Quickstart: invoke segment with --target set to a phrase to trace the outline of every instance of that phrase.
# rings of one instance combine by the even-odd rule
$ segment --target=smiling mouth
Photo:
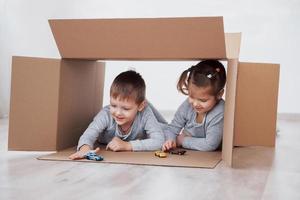
[[[197,107],[193,108],[196,110],[203,110],[203,108]]]
[[[124,117],[116,117],[116,120],[121,121],[125,119]]]

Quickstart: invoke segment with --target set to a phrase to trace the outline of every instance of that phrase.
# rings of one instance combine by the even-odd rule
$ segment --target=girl
[[[176,147],[180,147],[202,151],[211,151],[215,150],[220,146],[222,139],[224,108],[224,101],[222,98],[224,91],[224,87],[226,80],[226,74],[224,66],[218,60],[205,60],[191,67],[183,72],[180,77],[176,88],[182,93],[189,96],[180,106],[176,112],[174,118],[169,125],[165,133],[167,139],[162,148],[165,151]]]

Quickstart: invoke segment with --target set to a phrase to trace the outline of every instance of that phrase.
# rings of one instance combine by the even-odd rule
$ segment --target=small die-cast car
[[[155,153],[155,157],[156,156],[160,158],[166,158],[167,157],[167,153],[166,153],[162,151],[156,151]]]
[[[102,161],[104,158],[102,156],[98,155],[94,152],[88,152],[85,156],[86,159],[89,160]]]
[[[169,152],[172,154],[181,155],[183,155],[187,152],[184,150],[173,150]]]

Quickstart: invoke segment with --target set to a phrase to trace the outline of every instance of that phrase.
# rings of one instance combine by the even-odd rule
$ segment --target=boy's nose
[[[122,111],[119,109],[118,108],[115,112],[116,115],[118,116],[122,114]]]

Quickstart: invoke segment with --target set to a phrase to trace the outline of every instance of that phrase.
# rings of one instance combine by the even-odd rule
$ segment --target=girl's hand
[[[172,140],[168,140],[163,144],[162,149],[163,151],[167,151],[173,148],[176,148],[176,141]]]
[[[130,142],[128,142],[124,141],[117,137],[115,137],[107,144],[106,149],[107,150],[109,149],[113,151],[130,151],[132,150],[132,146],[131,146]]]
[[[78,151],[75,153],[69,156],[70,159],[74,160],[79,159],[83,159],[86,154],[87,153],[92,150],[89,145],[84,145],[80,147],[79,151]],[[99,147],[95,149],[95,151],[96,153],[100,151],[100,148]]]

